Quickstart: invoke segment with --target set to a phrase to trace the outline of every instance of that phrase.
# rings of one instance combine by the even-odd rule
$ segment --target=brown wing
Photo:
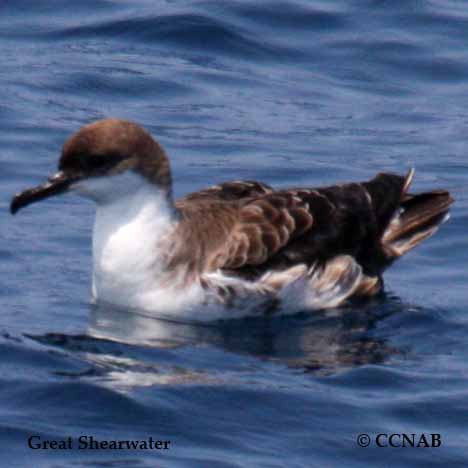
[[[180,215],[181,221],[178,225],[176,234],[173,238],[177,240],[175,245],[168,246],[168,269],[175,271],[182,265],[187,268],[188,274],[197,274],[203,271],[218,268],[218,264],[213,260],[224,248],[229,237],[237,222],[240,204],[257,197],[260,197],[273,192],[272,188],[265,184],[253,181],[231,181],[189,194],[175,201],[175,206]]]
[[[351,254],[363,267],[365,272],[376,273],[384,262],[380,238],[386,224],[400,204],[405,181],[404,177],[381,174],[371,181],[361,184],[355,183],[315,189],[290,189],[275,192],[268,186],[255,182],[231,182],[186,196],[175,204],[183,217],[179,227],[181,244],[171,262],[171,266],[189,261],[194,264],[192,270],[201,271],[224,269],[246,277],[254,277],[270,269],[293,266],[300,263],[310,265],[317,261],[324,262],[338,255]]]
[[[363,267],[366,273],[376,274],[386,261],[381,244],[381,235],[393,214],[400,204],[405,184],[405,177],[389,174],[379,174],[374,180],[363,184],[353,183],[315,189],[289,189],[271,193],[246,201],[240,206],[236,222],[223,250],[219,252],[215,263],[215,267],[233,270],[240,274],[259,274],[267,269],[292,266],[299,263],[312,264],[316,262],[324,262],[338,255],[345,254],[352,255]]]
[[[243,205],[239,206],[236,218],[236,222],[223,249],[215,259],[216,268],[236,269],[245,266],[262,265],[295,238],[300,236],[310,229],[313,223],[313,216],[306,201],[290,192],[284,191],[269,194],[247,201]]]
[[[245,181],[232,181],[210,187],[200,191],[189,194],[176,201],[176,206],[180,206],[187,202],[191,202],[199,200],[203,200],[236,201],[246,198],[262,196],[268,194],[273,193],[273,189],[266,184],[254,181],[247,180]]]

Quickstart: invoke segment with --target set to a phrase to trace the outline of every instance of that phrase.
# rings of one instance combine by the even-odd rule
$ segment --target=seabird
[[[417,194],[407,193],[415,171],[403,176],[382,172],[369,181],[316,188],[274,189],[263,183],[252,181],[226,182],[173,201],[170,165],[164,150],[147,131],[135,123],[116,119],[105,119],[84,126],[64,143],[56,174],[43,184],[17,194],[11,201],[11,214],[30,204],[49,197],[71,191],[93,200],[97,205],[93,236],[93,300],[180,318],[206,320],[264,314],[284,314],[339,306],[350,298],[375,295],[383,289],[382,273],[394,261],[436,232],[440,224],[448,218],[449,207],[453,200],[447,191],[438,190]]]

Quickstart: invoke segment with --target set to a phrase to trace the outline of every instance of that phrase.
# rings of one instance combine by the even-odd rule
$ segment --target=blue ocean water
[[[0,427],[1,467],[305,467],[468,466],[468,321],[467,317],[468,121],[468,12],[465,2],[455,0],[389,1],[253,1],[47,0],[6,0],[0,3],[0,221]],[[434,237],[387,272],[387,297],[366,304],[286,318],[244,320],[206,325],[173,323],[90,304],[92,204],[71,196],[48,200],[11,217],[7,210],[12,194],[41,181],[54,170],[63,139],[83,124],[110,115],[140,122],[156,136],[171,157],[177,196],[226,179],[258,179],[277,186],[329,184],[338,181],[367,179],[380,171],[404,172],[416,166],[415,189],[448,188],[456,198],[451,221]],[[361,434],[439,434],[443,445],[433,448],[358,447],[356,438]],[[78,450],[78,437],[85,435],[99,440],[158,439],[172,441],[169,450]],[[73,439],[73,450],[32,450],[27,443],[32,434],[48,440]]]

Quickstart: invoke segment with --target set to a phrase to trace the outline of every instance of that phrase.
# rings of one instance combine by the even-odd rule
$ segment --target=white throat
[[[162,240],[171,233],[177,222],[177,216],[174,208],[163,191],[149,183],[137,174],[126,173],[118,176],[102,178],[82,182],[74,188],[83,195],[94,199],[97,203],[96,215],[93,234],[93,295],[95,299],[101,299],[108,302],[131,306],[138,303],[138,297],[152,288],[163,271],[163,261],[164,250],[161,246]]]

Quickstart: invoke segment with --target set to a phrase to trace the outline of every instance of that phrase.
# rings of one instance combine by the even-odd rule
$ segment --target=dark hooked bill
[[[59,171],[48,179],[46,183],[26,190],[14,196],[10,205],[10,210],[11,214],[14,214],[22,208],[28,205],[49,197],[60,194],[66,191],[77,178],[69,176],[61,171]]]

